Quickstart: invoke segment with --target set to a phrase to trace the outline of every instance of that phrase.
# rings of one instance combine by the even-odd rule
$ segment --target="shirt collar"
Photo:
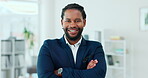
[[[75,42],[74,46],[79,46],[80,45],[82,40],[82,35],[80,39],[76,44]],[[71,45],[68,41],[65,35],[64,34],[64,38],[66,42],[66,44]]]

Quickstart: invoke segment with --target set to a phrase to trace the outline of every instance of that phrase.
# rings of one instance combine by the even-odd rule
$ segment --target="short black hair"
[[[69,4],[62,9],[61,19],[62,18],[63,19],[64,14],[67,9],[75,9],[80,11],[82,15],[83,19],[86,19],[86,14],[84,10],[84,7],[78,4],[74,3],[70,4]]]

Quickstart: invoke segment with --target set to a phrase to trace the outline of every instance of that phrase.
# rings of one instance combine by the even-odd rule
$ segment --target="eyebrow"
[[[82,20],[80,18],[76,18],[75,20]],[[68,18],[64,19],[67,20],[71,20]]]
[[[66,18],[66,20],[71,20],[68,18]]]
[[[75,20],[82,20],[80,18],[76,18]]]

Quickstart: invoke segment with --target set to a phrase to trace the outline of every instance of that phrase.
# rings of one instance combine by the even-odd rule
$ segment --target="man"
[[[86,21],[86,15],[83,7],[78,4],[74,4],[76,3],[72,4],[69,4],[62,9],[61,19],[61,23],[64,31],[65,33],[61,39],[47,40],[44,43],[41,48],[38,58],[37,68],[38,76],[40,78],[105,78],[106,70],[106,66],[104,54],[102,47],[102,46],[99,42],[89,41],[84,39],[81,34],[82,34],[83,28],[85,27]]]

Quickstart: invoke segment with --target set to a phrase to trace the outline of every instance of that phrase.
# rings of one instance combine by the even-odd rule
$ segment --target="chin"
[[[78,40],[81,36],[82,30],[84,29],[80,30],[77,34],[72,35],[69,33],[65,31],[65,34],[68,39],[73,41]]]
[[[67,36],[68,39],[74,41],[79,39],[81,37],[77,35],[78,36],[71,37],[73,36]]]

